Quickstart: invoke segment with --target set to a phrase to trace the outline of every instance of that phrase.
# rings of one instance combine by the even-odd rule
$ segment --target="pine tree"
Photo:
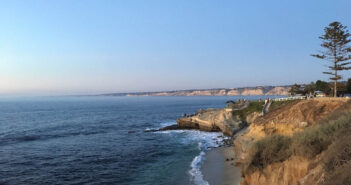
[[[351,59],[351,47],[347,45],[351,40],[349,30],[348,32],[347,27],[338,22],[332,22],[324,29],[325,33],[319,37],[322,41],[321,46],[326,49],[318,54],[312,54],[312,56],[321,59],[323,59],[332,63],[332,65],[328,66],[330,72],[323,72],[324,74],[331,75],[330,80],[334,80],[334,97],[338,96],[337,95],[337,81],[343,78],[337,71],[347,70],[351,69],[350,65],[351,63],[347,61]]]

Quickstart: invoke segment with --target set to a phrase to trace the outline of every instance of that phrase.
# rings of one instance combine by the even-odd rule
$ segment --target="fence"
[[[289,96],[291,97],[279,98],[273,99],[273,101],[282,101],[295,100],[306,99],[306,96]]]

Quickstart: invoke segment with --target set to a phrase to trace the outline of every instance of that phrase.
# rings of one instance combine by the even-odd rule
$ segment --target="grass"
[[[264,102],[263,101],[259,102],[260,101],[251,101],[248,107],[244,109],[240,110],[237,110],[233,111],[233,115],[237,115],[239,116],[241,120],[246,120],[246,117],[250,114],[254,112],[262,112],[264,104]],[[288,101],[273,101],[270,107],[270,111],[274,110],[275,109],[279,108],[285,105],[291,104],[300,100],[290,100]]]
[[[340,108],[319,124],[313,127],[305,129],[304,131],[295,133],[291,136],[284,136],[276,134],[264,138],[255,142],[249,149],[248,157],[244,163],[244,172],[250,172],[262,169],[268,165],[276,162],[280,162],[284,161],[293,155],[300,156],[310,159],[328,149],[328,147],[336,145],[335,151],[341,151],[347,146],[350,147],[351,131],[351,104],[350,102],[345,106]],[[339,161],[345,157],[336,158],[332,156],[339,156],[340,152],[334,153],[332,151],[329,158],[326,163],[326,168],[330,169],[335,164],[335,160]],[[341,144],[340,138],[344,138],[343,137],[350,136],[346,141],[345,137],[342,141],[344,141],[344,145]],[[351,151],[347,154],[350,160],[351,158]],[[341,155],[345,156],[346,154]]]
[[[255,101],[251,101],[248,107],[244,109],[240,110],[237,110],[233,111],[233,115],[237,115],[239,116],[241,120],[246,120],[246,117],[250,114],[254,112],[262,112],[263,107],[264,103],[264,102]]]
[[[285,101],[273,101],[270,107],[270,111],[274,110],[283,106],[286,105],[294,103],[299,101],[301,100],[289,100]]]

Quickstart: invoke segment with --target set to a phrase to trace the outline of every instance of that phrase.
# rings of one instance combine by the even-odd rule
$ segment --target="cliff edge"
[[[340,151],[346,147],[350,147],[350,142],[346,143],[342,146],[338,146],[343,142],[338,141],[338,138],[347,137],[351,132],[351,107],[351,102],[345,98],[315,98],[317,99],[293,101],[271,111],[267,114],[254,120],[245,132],[236,137],[234,141],[234,149],[237,156],[236,164],[242,168],[242,173],[243,179],[240,185],[249,185],[300,184],[328,184],[329,180],[333,177],[343,174],[343,182],[333,184],[343,184],[351,182],[350,178],[345,174],[347,171],[344,164],[335,165],[336,149],[330,149],[334,147],[340,147]],[[326,166],[327,160],[334,169],[339,169],[341,173],[336,174],[332,171],[328,171]],[[351,162],[351,152],[345,154]]]
[[[224,135],[231,136],[237,131],[244,127],[246,125],[245,124],[238,116],[234,116],[231,111],[227,111],[226,109],[208,109],[210,110],[199,111],[196,115],[184,118],[180,118],[177,120],[178,128],[183,129],[196,129],[204,131],[208,131],[212,132],[213,131],[222,132]]]

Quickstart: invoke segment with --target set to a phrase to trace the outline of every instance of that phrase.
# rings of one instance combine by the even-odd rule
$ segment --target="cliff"
[[[200,111],[195,115],[190,117],[183,118],[179,118],[177,121],[178,127],[180,129],[196,129],[204,131],[214,131],[221,132],[226,135],[228,136],[232,136],[235,132],[243,127],[244,127],[244,123],[238,116],[234,116],[231,111],[227,111],[224,109],[208,109],[210,110]]]
[[[179,118],[176,124],[159,130],[178,129],[197,129],[205,131],[213,131],[222,132],[228,136],[232,136],[236,133],[238,133],[233,141],[235,154],[235,164],[241,168],[242,176],[241,185],[278,185],[282,184],[291,185],[308,185],[312,184],[323,185],[338,185],[351,184],[351,173],[349,169],[351,165],[351,100],[344,98],[315,98],[315,99],[280,102],[272,102],[270,109],[267,114],[262,115],[263,102],[254,102],[238,103],[234,105],[234,110],[216,109],[201,110],[194,115],[187,117]],[[247,126],[249,126],[242,132],[236,132]]]
[[[194,115],[187,117],[177,119],[178,129],[196,129],[204,131],[216,131],[221,132],[225,135],[232,136],[238,131],[245,127],[253,121],[259,117],[263,107],[264,102],[252,102],[246,101],[248,102],[238,102],[234,104],[233,109],[216,109],[200,110]]]
[[[336,139],[345,135],[348,136],[350,132],[345,133],[351,124],[351,104],[347,99],[339,98],[316,98],[318,99],[295,101],[284,105],[253,121],[245,132],[239,135],[234,141],[234,149],[237,156],[236,164],[242,168],[242,173],[243,179],[240,185],[254,185],[258,184],[262,185],[287,184],[327,184],[328,178],[339,175],[325,169],[325,161],[331,161],[330,164],[335,164],[334,156],[339,156],[331,146],[336,145],[343,149],[339,145],[341,142]],[[342,170],[343,164],[338,166],[344,178],[342,182],[349,180],[346,168]],[[350,146],[349,142],[342,146]],[[344,156],[351,156],[350,152]],[[351,157],[348,158],[351,162]]]
[[[259,87],[255,87],[233,88],[212,89],[194,90],[184,90],[172,91],[150,92],[143,92],[125,93],[121,93],[103,94],[103,96],[236,96],[243,95],[241,96],[250,95],[289,95],[288,90],[289,92],[290,86],[260,86]]]

